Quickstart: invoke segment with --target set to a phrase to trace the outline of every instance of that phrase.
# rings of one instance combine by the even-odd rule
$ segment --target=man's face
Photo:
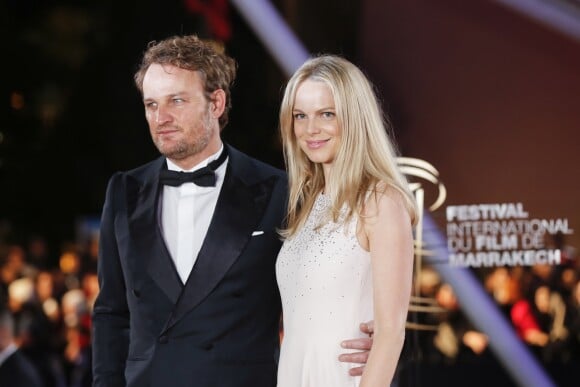
[[[185,169],[189,169],[216,151],[215,144],[220,144],[218,118],[211,114],[212,102],[207,100],[204,94],[203,83],[200,74],[196,71],[191,71],[168,65],[152,64],[148,69],[143,80],[143,96],[146,117],[154,144],[161,153]]]

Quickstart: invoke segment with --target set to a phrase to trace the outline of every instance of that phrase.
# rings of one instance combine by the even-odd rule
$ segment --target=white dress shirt
[[[191,183],[185,183],[178,187],[164,186],[162,198],[161,223],[164,238],[169,251],[181,280],[185,284],[194,265],[208,230],[224,180],[228,158],[216,171],[216,187],[201,187]],[[189,170],[183,170],[167,158],[167,166],[169,170],[191,172],[200,169],[219,157],[223,149],[223,144],[219,151]]]

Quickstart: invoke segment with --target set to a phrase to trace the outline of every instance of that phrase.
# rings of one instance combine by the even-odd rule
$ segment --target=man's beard
[[[205,149],[209,143],[210,137],[210,132],[206,127],[202,135],[196,141],[192,143],[188,143],[185,139],[179,141],[173,146],[169,149],[163,150],[161,146],[157,146],[161,154],[170,159],[176,160],[180,160],[199,153]]]
[[[170,159],[177,160],[181,160],[201,152],[208,146],[211,136],[211,126],[208,118],[202,125],[203,125],[201,133],[198,133],[198,137],[192,142],[188,142],[189,138],[186,138],[179,141],[169,149],[163,149],[162,143],[156,142],[155,144],[161,154]]]

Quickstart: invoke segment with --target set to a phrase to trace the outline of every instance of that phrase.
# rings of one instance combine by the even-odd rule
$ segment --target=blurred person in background
[[[26,246],[26,250],[27,258],[28,262],[36,268],[40,270],[48,270],[54,268],[54,262],[52,262],[49,252],[48,244],[45,238],[41,235],[36,234],[29,237]]]
[[[15,338],[15,325],[13,317],[9,309],[2,305],[0,307],[0,386],[5,387],[46,387],[39,373],[35,367],[18,348]]]
[[[533,297],[534,301],[532,309],[541,330],[548,333],[549,339],[542,351],[542,357],[545,362],[562,361],[567,361],[571,355],[569,352],[569,329],[565,326],[567,311],[566,305],[562,297],[557,291],[553,291],[547,284],[541,284],[533,290]]]
[[[471,359],[473,355],[480,356],[484,354],[488,347],[488,340],[486,335],[474,329],[461,310],[457,298],[453,289],[449,284],[443,283],[439,288],[435,296],[438,303],[446,312],[435,314],[440,320],[435,337],[433,339],[434,344],[444,357],[443,362],[467,361]]]
[[[70,387],[81,387],[90,386],[92,381],[91,366],[91,342],[90,338],[91,326],[90,310],[86,299],[85,292],[81,289],[73,289],[65,293],[61,301],[66,345],[64,351],[64,355],[68,385]]]
[[[572,358],[580,359],[580,282],[576,282],[572,292],[571,296],[568,301],[568,309],[570,312],[568,315],[567,323],[570,333]]]
[[[66,245],[62,248],[62,252],[59,258],[59,267],[64,276],[65,291],[80,288],[80,278],[82,265],[81,262],[81,258],[76,245],[71,243]]]
[[[57,300],[54,296],[54,281],[52,272],[43,270],[36,275],[34,283],[35,300],[40,304],[43,311],[52,324],[57,324],[60,320],[61,316],[60,311],[60,306]]]
[[[534,312],[534,304],[533,295],[531,295],[529,290],[523,289],[519,281],[510,276],[509,282],[511,290],[510,295],[510,302],[511,306],[510,313],[511,321],[516,330],[516,332],[521,339],[531,347],[536,355],[541,354],[541,348],[548,344],[549,340],[548,332],[542,330]]]
[[[47,387],[61,387],[65,385],[62,367],[62,356],[60,355],[62,342],[56,326],[50,322],[44,312],[40,303],[35,299],[34,284],[33,279],[24,277],[14,281],[8,286],[8,305],[14,317],[15,323],[15,336],[21,351],[36,367]]]
[[[33,278],[38,270],[27,262],[25,250],[20,245],[10,245],[7,250],[6,255],[2,261],[2,265],[0,268],[0,279],[5,284],[9,284],[15,280],[24,277]]]

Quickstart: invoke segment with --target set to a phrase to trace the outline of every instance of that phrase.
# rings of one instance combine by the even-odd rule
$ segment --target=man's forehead
[[[185,93],[192,90],[196,84],[203,88],[203,81],[198,71],[193,71],[169,65],[152,64],[146,72],[143,81],[143,95],[145,99],[150,95],[164,95],[181,93]]]

